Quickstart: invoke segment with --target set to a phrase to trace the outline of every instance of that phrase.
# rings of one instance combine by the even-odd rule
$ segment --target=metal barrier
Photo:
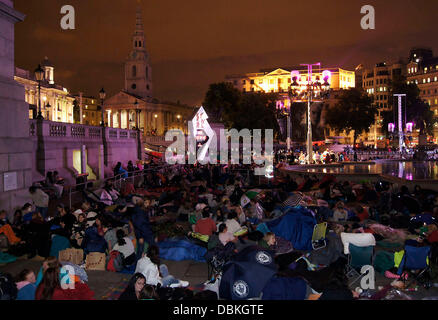
[[[123,182],[129,181],[135,185],[136,181],[144,177],[151,172],[155,172],[165,167],[163,166],[161,167],[147,168],[147,169],[128,172],[111,177],[109,177],[103,180],[98,180],[88,181],[81,183],[64,187],[64,190],[68,190],[69,206],[72,209],[72,196],[75,194],[81,193],[86,190],[90,190],[87,185],[93,184],[93,191],[98,190],[96,189],[100,188],[95,185],[98,184],[102,186],[108,181],[112,181],[115,189],[121,190]],[[127,178],[123,176],[128,175]],[[83,186],[83,189],[80,188]]]

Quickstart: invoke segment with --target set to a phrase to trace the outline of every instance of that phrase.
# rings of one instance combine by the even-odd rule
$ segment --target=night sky
[[[369,67],[380,61],[395,61],[402,57],[407,57],[411,46],[430,46],[438,56],[438,43],[436,39],[438,0],[305,0],[223,0],[219,1],[205,0],[142,0],[143,15],[146,37],[146,46],[152,58],[154,94],[158,99],[200,105],[210,83],[223,81],[227,74],[256,72],[263,68],[297,65],[301,63],[321,62],[324,67],[343,67],[352,69],[361,63]],[[88,95],[96,95],[103,85],[110,96],[124,88],[124,74],[123,63],[131,48],[131,39],[135,25],[136,0],[15,0],[15,8],[27,15],[25,21],[16,25],[15,63],[17,67],[33,71],[45,55],[55,66],[55,82],[68,88],[73,94],[81,90]],[[367,4],[374,5],[376,12],[376,30],[362,30],[360,26],[361,15],[360,7]],[[68,4],[76,8],[76,30],[61,30],[61,7]]]

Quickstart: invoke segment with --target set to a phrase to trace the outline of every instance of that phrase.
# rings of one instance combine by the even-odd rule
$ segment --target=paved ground
[[[181,280],[189,281],[190,285],[195,285],[203,283],[207,280],[207,267],[206,263],[201,263],[193,261],[182,261],[178,262],[174,261],[161,261],[168,266],[170,274]],[[102,271],[87,271],[87,273],[89,280],[88,284],[95,293],[95,298],[98,299],[103,296],[112,288],[118,287],[123,282],[131,277],[131,275]],[[20,259],[15,262],[0,267],[0,272],[10,273],[14,276],[24,269],[30,269],[37,273],[43,262],[32,259],[30,260],[24,259]]]

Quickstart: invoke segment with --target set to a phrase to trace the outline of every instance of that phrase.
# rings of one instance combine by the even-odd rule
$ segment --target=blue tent
[[[283,238],[291,242],[295,250],[312,250],[312,238],[314,227],[316,224],[316,220],[308,209],[301,207],[295,207],[289,209],[284,216],[266,223],[266,225],[270,231]]]
[[[194,244],[188,241],[184,240],[169,240],[158,243],[160,251],[160,257],[161,259],[177,261],[188,260],[192,260],[202,262],[206,262],[204,257],[208,249]]]

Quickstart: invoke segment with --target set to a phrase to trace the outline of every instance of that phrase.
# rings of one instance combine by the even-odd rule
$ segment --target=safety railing
[[[162,169],[165,166],[161,166],[157,167],[149,168],[146,169],[128,172],[120,174],[100,180],[87,181],[64,187],[64,191],[68,191],[68,195],[69,207],[72,208],[72,199],[75,194],[80,194],[86,190],[95,191],[104,186],[108,181],[112,181],[114,188],[120,191],[122,187],[124,182],[129,181],[135,186],[137,186],[141,180],[148,174]],[[99,186],[96,185],[98,182]],[[90,184],[92,187],[90,188]]]

